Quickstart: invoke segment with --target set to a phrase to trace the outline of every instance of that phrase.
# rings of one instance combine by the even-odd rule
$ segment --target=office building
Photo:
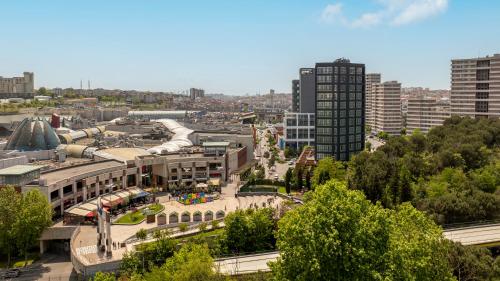
[[[451,114],[461,116],[498,118],[500,115],[500,54],[494,54],[496,55],[477,58],[463,59],[454,59],[451,63]]]
[[[436,97],[430,96],[423,94],[409,95],[408,102],[408,108],[406,122],[407,134],[412,134],[415,130],[419,129],[421,132],[426,133],[433,127],[442,125],[445,119],[450,118],[450,107],[449,100],[443,99],[445,100],[436,99]]]
[[[371,85],[372,111],[373,124],[371,126],[372,132],[378,133],[381,132],[385,132],[391,135],[400,135],[402,127],[401,100],[401,84],[396,81],[389,81],[381,83],[375,83]]]
[[[194,99],[199,98],[200,98],[204,97],[205,91],[202,89],[192,88],[191,87],[189,91],[190,94],[190,98],[194,100]]]
[[[366,125],[369,126],[371,130],[372,129],[374,128],[374,112],[373,114],[374,108],[374,96],[372,93],[372,85],[377,83],[381,83],[381,74],[379,73],[368,73],[370,74],[366,74],[366,102],[365,111],[366,119],[365,117]]]
[[[300,112],[300,81],[301,80],[296,79],[292,80],[292,112]]]
[[[352,63],[347,59],[341,58],[332,63],[317,63],[315,68],[316,78],[316,128],[315,132],[316,138],[315,144],[316,158],[321,159],[325,157],[330,156],[338,160],[347,160],[356,153],[364,150],[365,135],[364,131],[365,123],[365,64],[360,64]]]
[[[314,113],[316,104],[315,103],[315,89],[316,85],[315,68],[302,68],[299,70],[300,76],[300,84],[299,88],[300,92],[300,103],[299,112],[304,113]]]
[[[313,146],[315,139],[315,113],[286,112],[284,118],[283,127],[285,146],[292,147],[298,150],[302,147],[306,146]]]
[[[33,97],[34,93],[34,74],[31,72],[24,72],[23,77],[19,77],[5,78],[0,76],[0,98],[28,98]]]

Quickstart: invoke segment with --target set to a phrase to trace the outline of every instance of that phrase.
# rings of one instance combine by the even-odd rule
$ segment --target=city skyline
[[[19,1],[2,4],[7,12],[0,20],[4,30],[4,50],[0,55],[0,76],[11,77],[28,70],[36,74],[35,87],[80,87],[80,80],[92,82],[92,88],[151,90],[150,91],[183,91],[193,87],[205,89],[207,93],[221,93],[233,95],[264,94],[273,88],[278,92],[291,92],[290,80],[298,77],[298,68],[312,67],[315,62],[331,62],[342,56],[365,64],[367,73],[383,73],[387,79],[401,81],[403,87],[419,86],[440,89],[450,89],[450,61],[455,58],[484,56],[499,53],[500,31],[495,28],[500,22],[496,15],[500,4],[489,1],[433,0],[394,0],[346,1],[316,1],[312,4],[301,1],[253,1],[249,3],[191,1],[179,3],[150,2],[146,5],[129,1],[88,2],[82,3]],[[337,37],[345,38],[342,45],[335,41]]]

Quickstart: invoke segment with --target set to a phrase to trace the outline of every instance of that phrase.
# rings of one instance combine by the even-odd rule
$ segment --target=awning
[[[77,216],[87,217],[90,213],[93,217],[93,212],[86,210],[78,208],[74,208],[72,209],[67,211],[66,213]]]
[[[209,186],[205,183],[199,183],[195,186],[198,188],[206,188]]]
[[[214,179],[210,179],[208,182],[208,185],[216,186],[220,186],[221,182],[220,184],[220,179],[218,178]]]
[[[143,191],[141,192],[137,194],[136,194],[134,198],[139,198],[144,197],[149,195],[151,193],[145,192],[147,191]]]

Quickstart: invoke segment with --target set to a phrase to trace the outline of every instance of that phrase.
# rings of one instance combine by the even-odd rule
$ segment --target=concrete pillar
[[[136,177],[136,186],[138,187],[142,187],[142,167],[139,167],[138,170]]]
[[[126,172],[125,174],[122,178],[122,189],[126,188],[127,186],[127,177]]]
[[[39,243],[40,253],[41,255],[44,254],[45,250],[46,252],[47,246],[47,242],[44,240],[40,240]]]
[[[63,217],[64,211],[64,198],[63,187],[59,188],[60,205],[61,214]]]
[[[88,197],[87,199],[88,195],[88,186],[86,185],[82,187],[83,193],[83,201],[87,201]]]
[[[78,199],[77,190],[77,186],[76,181],[75,181],[72,186],[73,194],[73,198],[75,205],[77,202],[77,197]]]
[[[100,193],[100,184],[99,177],[96,177],[95,189],[96,197],[99,197]]]

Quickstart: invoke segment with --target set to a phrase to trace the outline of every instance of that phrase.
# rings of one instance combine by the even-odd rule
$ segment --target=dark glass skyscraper
[[[316,81],[316,107],[315,111],[316,121],[316,136],[315,145],[316,157],[318,160],[331,155],[335,160],[349,160],[352,155],[363,150],[365,141],[365,64],[352,63],[347,59],[341,58],[332,63],[317,63],[315,67]]]

